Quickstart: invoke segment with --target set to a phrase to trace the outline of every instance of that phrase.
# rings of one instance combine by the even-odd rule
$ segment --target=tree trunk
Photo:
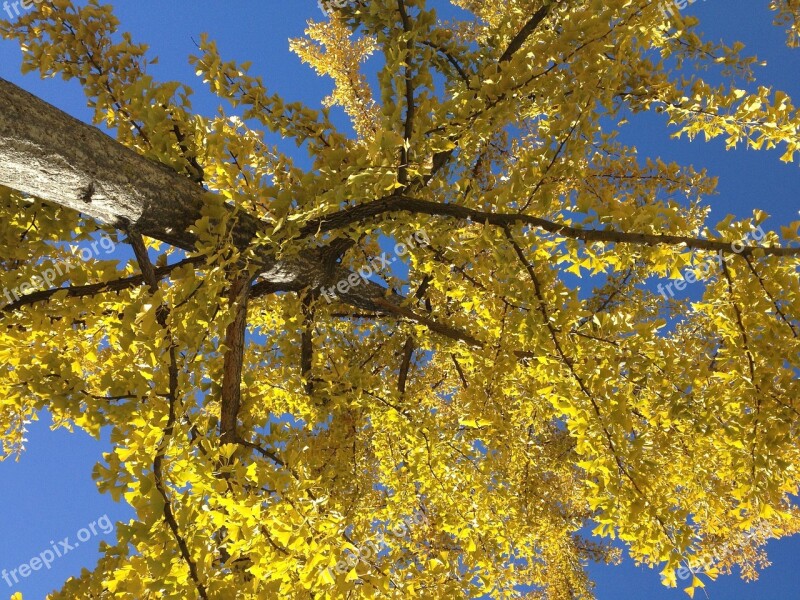
[[[199,217],[208,192],[199,185],[167,167],[139,155],[98,130],[76,119],[0,77],[0,184],[21,193],[72,209],[120,229],[130,228],[150,237],[189,251],[195,248],[195,238],[188,230]],[[266,248],[259,257],[263,267],[261,279],[269,291],[295,291],[306,288],[318,289],[347,277],[351,273],[330,263],[326,269],[326,248],[319,248],[292,259],[276,261]],[[233,231],[233,241],[240,248],[246,247],[265,224],[249,214],[239,212]],[[384,295],[385,289],[369,282],[338,296],[345,302],[358,306],[375,308],[371,299]]]
[[[187,250],[193,250],[195,239],[188,232],[189,226],[200,216],[204,191],[201,187],[165,166],[142,157],[93,127],[87,125],[5,80],[0,79],[0,184],[21,192],[80,212],[118,228],[132,227],[143,234]],[[246,242],[255,230],[255,223],[245,219],[237,238],[238,243]]]

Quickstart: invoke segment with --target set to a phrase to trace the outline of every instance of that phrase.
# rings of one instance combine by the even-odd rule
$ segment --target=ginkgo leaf
[[[128,504],[134,515],[102,550],[96,567],[68,580],[52,599],[157,598],[518,597],[522,585],[538,598],[593,597],[584,564],[618,562],[624,552],[673,588],[688,576],[687,566],[711,578],[740,566],[750,577],[766,562],[761,548],[770,540],[799,532],[798,373],[800,369],[800,222],[778,224],[767,214],[793,197],[753,198],[770,205],[712,220],[720,207],[736,207],[708,170],[650,156],[621,133],[639,128],[644,112],[660,112],[676,136],[697,143],[718,138],[753,162],[774,159],[754,152],[778,148],[787,163],[800,146],[800,119],[793,99],[755,71],[741,44],[703,41],[697,19],[685,12],[667,21],[658,3],[452,0],[455,12],[437,0],[327,0],[301,36],[291,40],[297,87],[319,74],[326,89],[312,106],[275,92],[263,64],[230,60],[206,33],[189,60],[202,96],[180,82],[157,80],[152,52],[126,32],[109,4],[55,0],[0,23],[0,34],[22,46],[22,71],[78,80],[96,125],[104,125],[113,139],[0,79],[0,460],[22,455],[30,422],[47,411],[54,426],[111,440],[91,473],[99,491]],[[789,44],[798,45],[797,11],[785,2],[770,2]],[[104,235],[116,248],[102,255]],[[695,575],[686,593],[704,586]]]

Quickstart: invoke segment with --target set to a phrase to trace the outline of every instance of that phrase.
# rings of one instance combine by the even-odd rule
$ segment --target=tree
[[[693,19],[646,1],[571,2],[451,0],[470,17],[442,23],[425,0],[338,1],[291,48],[335,86],[321,111],[272,95],[247,66],[224,61],[213,41],[203,37],[192,61],[204,83],[232,109],[213,118],[193,113],[189,86],[151,78],[146,47],[121,34],[110,6],[51,0],[0,28],[25,48],[23,70],[80,80],[99,123],[116,132],[117,142],[5,82],[0,83],[2,286],[11,291],[1,319],[0,441],[4,458],[22,452],[24,423],[45,407],[59,424],[96,434],[108,426],[115,447],[94,470],[99,489],[136,509],[95,569],[67,582],[56,598],[163,598],[519,597],[519,585],[531,586],[530,598],[591,598],[584,562],[619,558],[609,539],[620,538],[635,561],[660,568],[666,584],[675,586],[679,568],[704,566],[707,577],[739,565],[754,578],[765,540],[798,532],[800,515],[792,499],[800,482],[799,222],[765,232],[763,212],[709,226],[704,198],[716,184],[703,170],[639,157],[614,139],[619,122],[634,112],[662,111],[681,132],[761,149],[782,146],[786,162],[800,146],[800,119],[786,93],[739,89],[734,80],[757,81],[740,47],[703,42]],[[136,258],[121,266],[99,258],[66,268],[70,242],[96,240],[100,234],[130,245]],[[770,6],[796,46],[800,11],[795,2],[774,0]],[[306,171],[271,144],[279,136],[297,141],[314,161]],[[695,280],[703,298],[693,303],[674,296],[675,289]],[[336,129],[332,106],[343,107],[353,128]]]

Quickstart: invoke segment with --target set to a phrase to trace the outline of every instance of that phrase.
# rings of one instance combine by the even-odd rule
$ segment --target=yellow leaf
[[[492,422],[484,419],[459,419],[459,424],[466,427],[473,428],[479,428],[487,426]]]
[[[329,569],[324,569],[321,576],[322,581],[326,584],[331,585],[335,584],[335,579],[333,575]]]

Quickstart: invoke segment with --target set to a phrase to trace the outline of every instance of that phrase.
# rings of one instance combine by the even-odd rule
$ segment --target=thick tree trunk
[[[140,156],[95,128],[80,121],[0,77],[0,185],[80,212],[114,227],[135,229],[142,234],[186,250],[194,249],[195,239],[188,229],[201,215],[207,192],[202,187],[167,167]],[[276,261],[266,249],[260,258],[263,265],[261,279],[269,290],[318,289],[348,276],[349,272],[337,267],[325,267],[325,249],[310,250],[295,259]],[[249,214],[238,213],[233,233],[234,243],[241,248],[245,248],[264,224]],[[375,307],[370,299],[383,295],[383,287],[368,283],[340,296],[343,301],[362,307]]]
[[[21,192],[75,210],[119,228],[130,226],[149,236],[188,250],[194,248],[194,239],[188,232],[189,226],[200,216],[204,190],[195,183],[164,166],[142,157],[91,126],[85,124],[5,80],[0,80],[0,184]],[[239,238],[249,238],[254,232],[256,223],[245,223]]]

